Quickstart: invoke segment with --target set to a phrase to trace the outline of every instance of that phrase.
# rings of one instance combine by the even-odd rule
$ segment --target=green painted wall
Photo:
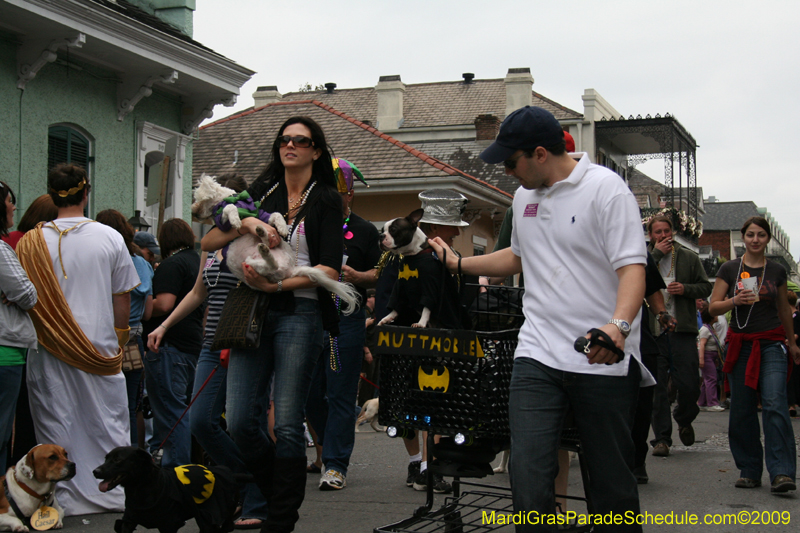
[[[35,78],[28,83],[24,92],[17,89],[16,46],[0,36],[0,179],[10,184],[19,195],[20,214],[35,197],[46,192],[48,129],[53,124],[67,124],[73,126],[90,139],[95,160],[91,176],[94,196],[91,216],[103,209],[115,209],[132,216],[135,202],[136,156],[137,147],[136,121],[147,121],[174,131],[181,131],[181,104],[178,98],[154,90],[152,96],[142,99],[133,111],[121,122],[117,120],[118,82],[113,73],[71,60],[72,67],[57,62],[44,66]],[[191,179],[184,179],[184,218],[189,219],[189,205],[191,201]],[[185,176],[191,177],[191,150],[187,150]]]

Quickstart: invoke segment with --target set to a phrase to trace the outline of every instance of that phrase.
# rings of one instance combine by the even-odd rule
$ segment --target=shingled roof
[[[760,216],[758,209],[755,203],[751,201],[739,201],[735,202],[705,202],[705,215],[703,219],[703,231],[728,231],[741,229],[743,223],[751,216]]]
[[[290,117],[299,115],[308,116],[315,120],[326,133],[326,139],[335,156],[345,158],[357,164],[371,184],[400,179],[458,176],[477,185],[491,189],[510,198],[510,194],[453,166],[399,141],[315,99],[292,102],[281,102],[249,110],[200,127],[198,139],[194,141],[193,162],[193,183],[197,181],[202,173],[217,175],[230,171],[236,159],[235,169],[250,182],[258,176],[271,157],[271,143],[283,122]]]
[[[401,129],[407,128],[473,124],[477,115],[490,114],[501,118],[505,118],[506,102],[506,93],[504,79],[473,80],[469,85],[461,81],[406,84],[403,99],[403,113],[404,119]],[[376,125],[377,117],[377,95],[374,87],[335,90],[331,94],[326,91],[294,92],[283,95],[282,101],[293,101],[311,99],[323,102],[361,121]],[[533,99],[532,105],[548,109],[558,120],[573,119],[581,119],[583,115],[551,100],[532,90]]]
[[[157,16],[149,13],[137,6],[125,0],[90,0],[93,2],[144,24],[158,31],[179,39],[210,52],[220,55],[209,48],[196,41],[181,31],[176,27],[163,20]]]

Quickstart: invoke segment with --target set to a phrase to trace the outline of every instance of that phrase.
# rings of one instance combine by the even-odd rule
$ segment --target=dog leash
[[[362,376],[359,376],[361,380],[365,381],[366,382],[370,385],[374,387],[376,390],[380,390],[380,387],[366,378]]]
[[[181,415],[173,426],[156,451],[157,452],[162,449],[171,435],[180,423],[185,415],[192,406],[210,380],[214,375],[220,366],[227,368],[230,351],[229,349],[221,350],[220,357],[220,362],[214,367],[205,381]]]

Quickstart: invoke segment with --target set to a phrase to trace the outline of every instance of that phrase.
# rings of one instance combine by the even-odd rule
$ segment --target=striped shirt
[[[209,346],[212,344],[223,306],[230,290],[237,286],[239,280],[226,268],[220,271],[220,262],[215,253],[209,255],[203,269],[203,282],[208,294],[207,302],[208,310],[204,335],[203,344]]]

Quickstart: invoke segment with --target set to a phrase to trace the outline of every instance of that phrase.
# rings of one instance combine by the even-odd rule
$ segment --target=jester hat
[[[359,169],[353,164],[342,158],[333,158],[332,163],[337,182],[337,188],[340,193],[347,193],[353,189],[354,181],[354,176],[358,178],[362,183],[368,187],[368,185]]]

